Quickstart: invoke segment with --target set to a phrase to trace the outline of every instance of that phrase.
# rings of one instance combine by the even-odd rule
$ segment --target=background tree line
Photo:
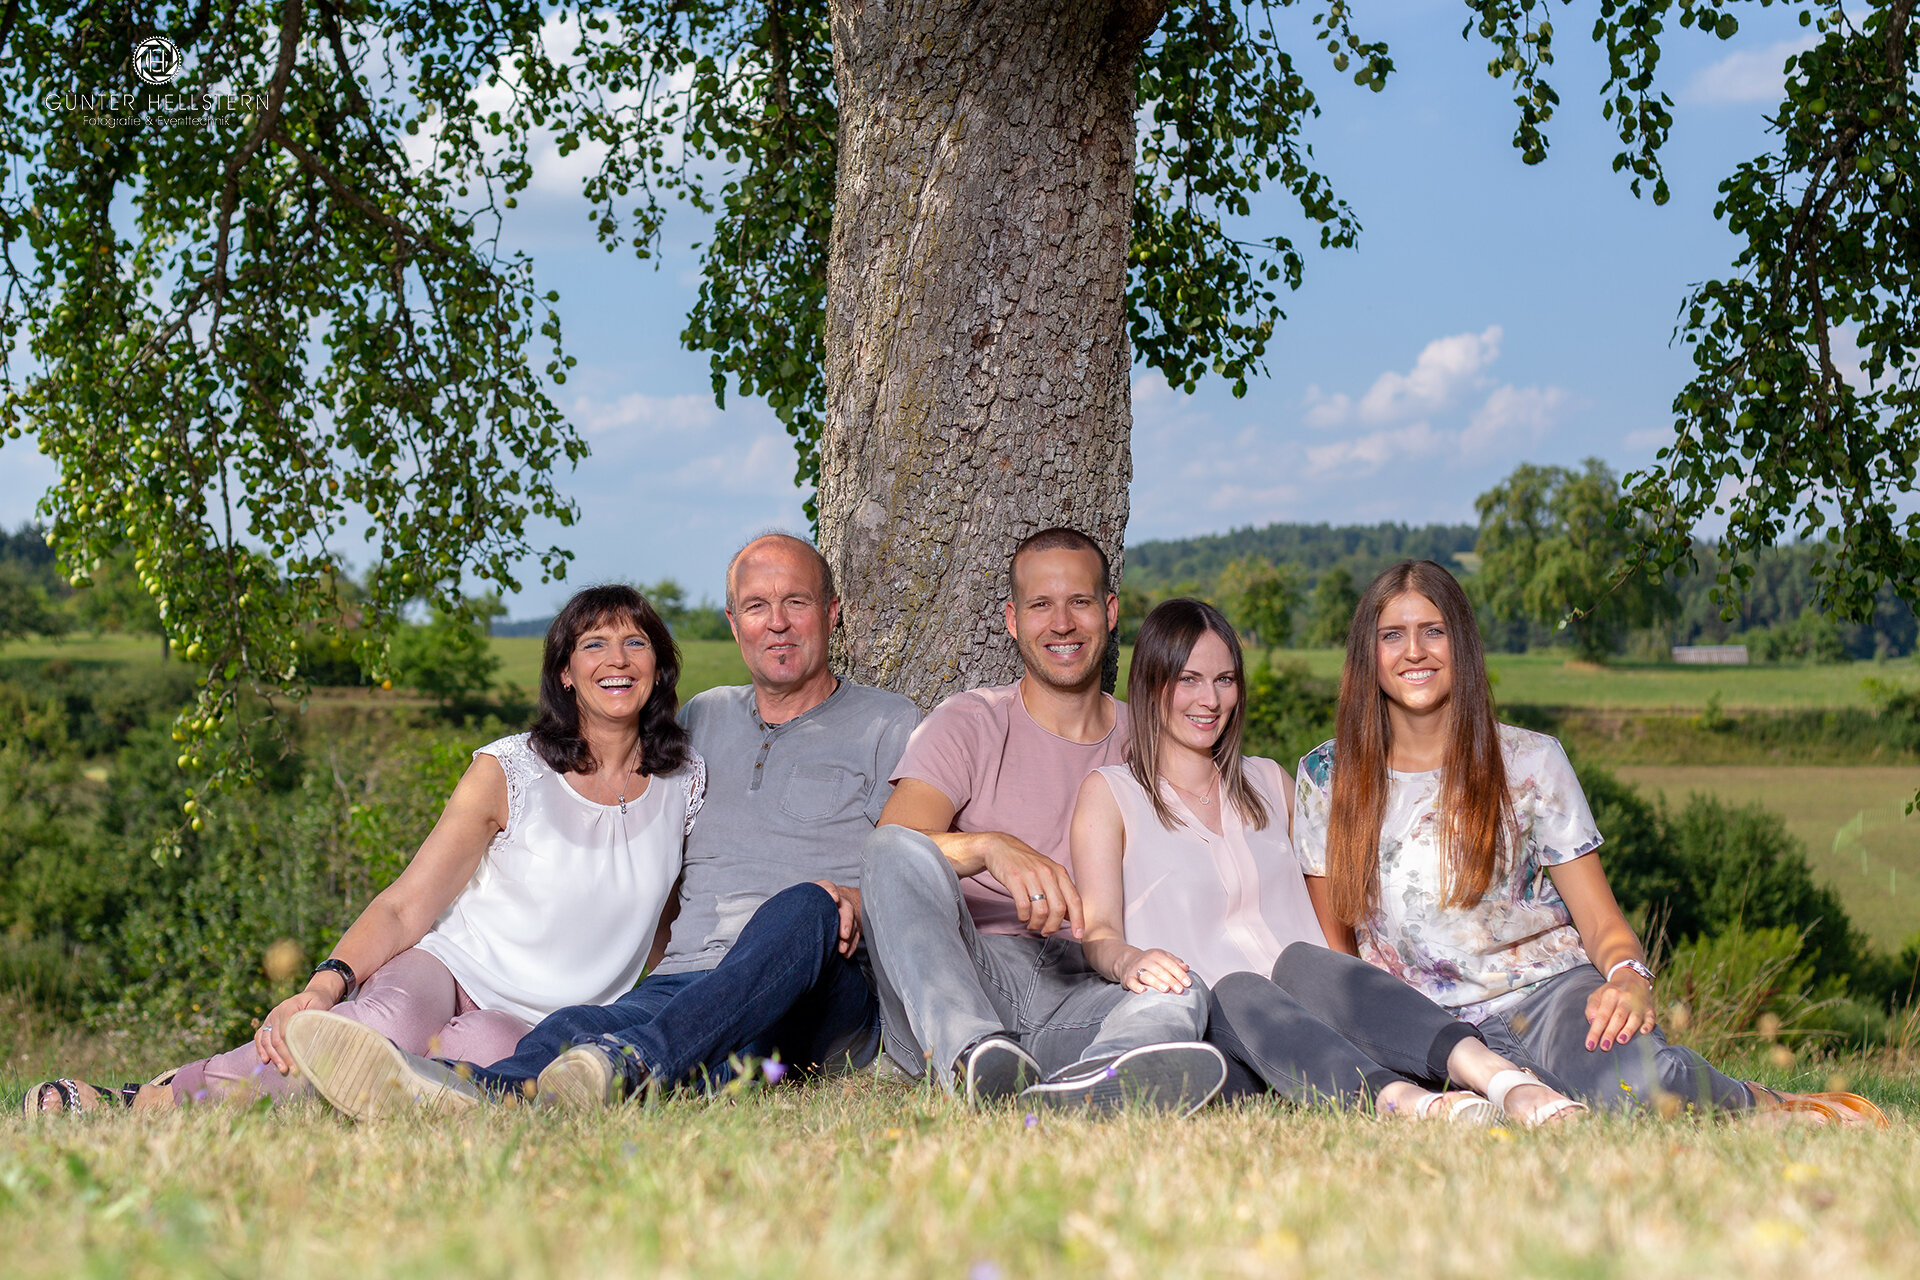
[[[1385,566],[1406,557],[1435,559],[1460,577],[1474,597],[1489,646],[1509,653],[1564,646],[1596,662],[1620,655],[1664,661],[1672,645],[1744,643],[1755,662],[1826,662],[1909,656],[1920,636],[1920,621],[1889,585],[1882,585],[1868,620],[1836,619],[1818,607],[1820,568],[1830,562],[1824,543],[1791,542],[1735,557],[1713,541],[1695,541],[1692,560],[1651,580],[1639,573],[1616,589],[1611,578],[1633,555],[1645,532],[1620,521],[1621,488],[1611,469],[1594,459],[1575,469],[1524,464],[1478,499],[1479,524],[1338,526],[1279,523],[1187,539],[1150,541],[1128,547],[1122,595],[1121,639],[1129,641],[1152,604],[1177,595],[1197,595],[1221,605],[1247,638],[1264,647],[1340,647],[1358,591]]]

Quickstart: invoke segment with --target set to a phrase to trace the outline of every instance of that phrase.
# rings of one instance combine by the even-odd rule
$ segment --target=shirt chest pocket
[[[801,821],[816,821],[836,816],[851,807],[860,792],[863,778],[850,770],[831,764],[801,763],[795,765],[787,777],[781,793],[780,806],[785,814]]]

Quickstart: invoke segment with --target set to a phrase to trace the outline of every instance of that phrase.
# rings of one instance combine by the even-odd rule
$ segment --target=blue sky
[[[1136,366],[1131,540],[1184,536],[1272,522],[1472,521],[1474,498],[1522,461],[1569,464],[1596,454],[1621,471],[1649,463],[1670,432],[1667,407],[1691,367],[1670,336],[1688,285],[1724,272],[1736,246],[1711,216],[1716,186],[1738,161],[1768,149],[1763,117],[1777,104],[1782,59],[1805,40],[1788,12],[1751,9],[1731,42],[1673,28],[1659,82],[1676,103],[1674,136],[1663,155],[1674,197],[1664,208],[1634,198],[1610,162],[1619,145],[1598,113],[1603,57],[1585,38],[1587,11],[1565,14],[1553,83],[1562,96],[1546,164],[1526,167],[1511,146],[1512,94],[1486,74],[1487,46],[1459,38],[1468,11],[1455,0],[1400,0],[1356,7],[1360,35],[1389,41],[1397,69],[1380,95],[1354,87],[1313,51],[1297,55],[1325,110],[1307,132],[1320,164],[1365,227],[1357,250],[1309,254],[1305,287],[1283,299],[1288,315],[1269,350],[1269,374],[1237,401],[1216,381],[1187,397]],[[763,404],[731,398],[725,413],[713,406],[705,358],[679,349],[676,337],[697,290],[697,217],[671,222],[659,268],[598,247],[577,190],[588,159],[548,151],[506,231],[509,244],[533,254],[542,287],[558,289],[567,346],[581,363],[556,395],[594,451],[563,484],[583,510],[579,525],[535,531],[577,553],[568,584],[538,584],[536,571],[508,608],[515,618],[547,614],[576,584],[676,577],[695,595],[719,595],[723,564],[740,540],[767,526],[804,527],[789,441]],[[0,523],[17,527],[54,477],[51,463],[14,444],[0,467]],[[1256,204],[1250,225],[1300,228],[1282,200]]]

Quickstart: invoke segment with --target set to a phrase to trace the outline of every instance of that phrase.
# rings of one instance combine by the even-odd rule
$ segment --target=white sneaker
[[[1085,1060],[1063,1068],[1047,1080],[1022,1091],[1020,1097],[1040,1106],[1106,1112],[1136,1105],[1185,1117],[1200,1109],[1220,1091],[1227,1077],[1226,1059],[1214,1046],[1200,1042],[1175,1042],[1140,1047],[1116,1056]]]

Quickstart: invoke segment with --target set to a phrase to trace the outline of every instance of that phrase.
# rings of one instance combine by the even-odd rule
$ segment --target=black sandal
[[[82,1106],[81,1082],[63,1078],[42,1082],[28,1089],[22,1104],[23,1115],[30,1118],[42,1114],[57,1114],[44,1111],[44,1103],[48,1090],[52,1090],[61,1102],[60,1113],[83,1113],[96,1108]],[[84,1087],[93,1089],[103,1105],[109,1102],[117,1102],[121,1107],[130,1108],[143,1085],[136,1082],[114,1088],[89,1084]]]

